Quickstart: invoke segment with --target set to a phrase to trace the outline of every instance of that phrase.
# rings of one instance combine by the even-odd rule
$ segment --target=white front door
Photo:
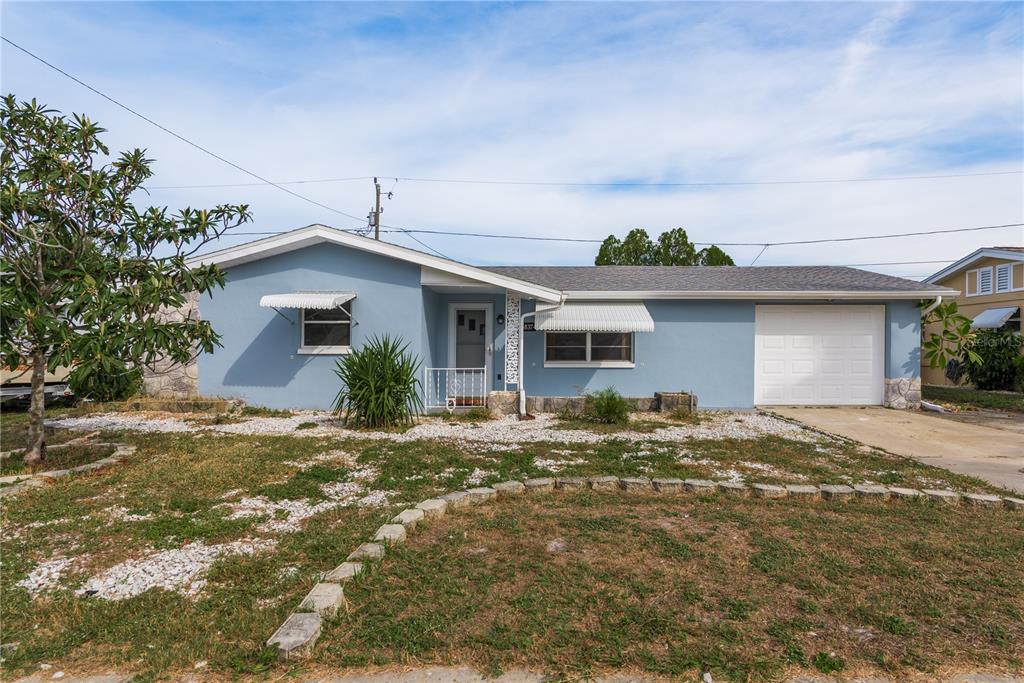
[[[493,350],[493,304],[487,303],[451,304],[449,310],[449,344],[448,363],[450,368],[473,369],[485,368],[484,378],[486,389],[490,391],[491,385],[490,370],[492,366],[491,357]]]
[[[884,331],[884,305],[757,305],[755,315],[755,405],[880,405],[883,399],[885,338]]]

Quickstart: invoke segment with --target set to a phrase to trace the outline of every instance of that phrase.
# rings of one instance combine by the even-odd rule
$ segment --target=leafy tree
[[[938,328],[931,332],[926,331],[926,337],[922,343],[922,355],[931,368],[945,368],[947,376],[954,381],[958,381],[965,363],[981,363],[981,358],[972,348],[976,336],[971,327],[971,320],[959,312],[955,300],[940,304],[922,316],[922,325],[927,331],[927,327]]]
[[[675,228],[659,235],[657,242],[652,241],[644,229],[632,229],[623,241],[612,235],[608,236],[602,244],[595,260],[595,265],[665,265],[682,266],[705,265],[709,266],[734,265],[733,260],[720,248],[712,245],[698,251],[683,228]]]
[[[111,154],[99,137],[105,131],[84,115],[65,116],[33,101],[19,103],[13,95],[6,95],[0,105],[0,257],[2,312],[0,319],[0,359],[7,368],[29,363],[32,371],[29,441],[23,461],[36,464],[45,458],[43,378],[47,367],[70,366],[74,373],[111,376],[128,375],[163,356],[184,364],[199,352],[210,352],[220,339],[208,322],[195,319],[173,322],[155,317],[158,310],[183,306],[190,292],[207,293],[224,284],[223,274],[214,266],[187,266],[186,259],[224,231],[252,219],[247,206],[222,205],[210,210],[186,208],[172,214],[165,208],[136,209],[130,196],[151,176],[151,162],[140,148],[121,153],[115,160],[103,163]]]
[[[733,266],[735,264],[732,258],[718,246],[712,245],[701,250],[698,254],[698,258],[700,265],[711,266]]]

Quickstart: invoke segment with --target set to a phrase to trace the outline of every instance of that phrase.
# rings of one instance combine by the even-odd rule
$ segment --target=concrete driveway
[[[928,413],[874,408],[838,407],[826,408],[777,407],[772,411],[823,431],[849,438],[893,453],[910,457],[924,463],[982,479],[996,485],[1024,493],[1024,436],[1013,431],[945,419]]]

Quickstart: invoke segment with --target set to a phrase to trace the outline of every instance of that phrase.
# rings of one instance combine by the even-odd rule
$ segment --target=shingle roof
[[[752,267],[730,266],[703,267],[699,266],[502,266],[486,267],[488,271],[564,291],[657,291],[700,292],[813,291],[892,292],[935,291],[937,286],[882,274],[847,267],[827,266],[774,266]]]
[[[998,246],[989,248],[1003,251],[1009,251],[1019,253],[1024,253],[1024,246]]]

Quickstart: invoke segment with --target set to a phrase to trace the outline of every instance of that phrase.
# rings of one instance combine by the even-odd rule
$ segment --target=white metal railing
[[[486,406],[486,367],[481,368],[424,368],[424,409],[442,408],[452,411],[457,408],[464,407]]]

